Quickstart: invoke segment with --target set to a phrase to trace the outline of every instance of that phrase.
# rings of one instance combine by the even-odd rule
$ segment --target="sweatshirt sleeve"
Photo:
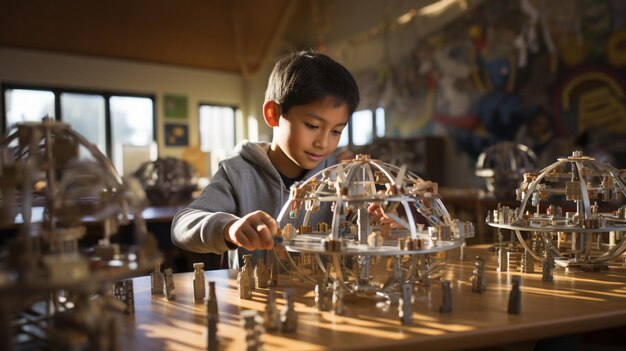
[[[188,206],[176,214],[173,220],[171,231],[172,242],[177,246],[183,249],[200,253],[213,253],[220,254],[230,249],[237,248],[233,244],[227,243],[223,236],[224,228],[231,222],[240,218],[234,214],[238,211],[234,189],[224,169],[220,167],[210,183],[203,191],[201,195]]]

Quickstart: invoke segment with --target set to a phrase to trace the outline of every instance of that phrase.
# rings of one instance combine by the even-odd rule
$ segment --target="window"
[[[349,145],[349,128],[347,127],[343,129],[340,140],[339,139],[338,147],[344,147]]]
[[[210,173],[216,172],[218,162],[220,161],[232,152],[235,146],[236,127],[236,115],[239,113],[237,107],[202,104],[200,104],[199,111],[199,132],[201,151],[210,153]]]
[[[154,136],[153,99],[142,97],[110,96],[111,129],[111,133],[113,160],[116,168],[125,174],[131,173],[138,169],[141,164],[156,158],[152,156],[152,148],[155,139]]]
[[[75,131],[97,146],[102,153],[106,154],[105,111],[105,101],[104,96],[87,94],[65,93],[61,93],[60,97],[61,107],[61,120],[70,124]]]
[[[4,132],[16,123],[24,121],[40,121],[46,115],[63,121],[71,125],[74,130],[94,145],[111,160],[120,174],[129,174],[136,170],[141,163],[156,159],[154,96],[137,96],[104,92],[92,92],[55,88],[36,88],[13,85],[3,85],[5,104],[3,123]],[[87,150],[81,148],[80,153],[81,157],[88,156]]]
[[[338,147],[349,146],[361,146],[369,144],[373,142],[374,138],[385,137],[385,113],[384,108],[379,107],[374,111],[368,109],[356,111],[352,114],[349,125],[349,133],[343,133],[339,142]]]
[[[374,125],[372,110],[361,110],[353,113],[352,118],[351,126],[352,136],[352,144],[356,146],[365,145],[371,143],[373,139],[373,123]]]
[[[28,121],[41,121],[42,118],[47,115],[51,117],[55,116],[55,96],[52,91],[40,90],[14,89],[4,89],[5,101],[5,118],[4,131],[9,130],[16,123]]]
[[[381,138],[385,136],[385,109],[380,107],[375,110],[375,120],[376,136],[377,138]]]

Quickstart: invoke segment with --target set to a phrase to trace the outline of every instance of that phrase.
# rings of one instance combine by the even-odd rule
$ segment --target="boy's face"
[[[349,111],[346,104],[335,105],[335,98],[328,97],[323,100],[304,105],[296,105],[290,108],[287,115],[279,114],[277,124],[274,128],[274,133],[270,155],[270,159],[276,168],[284,175],[290,177],[297,177],[304,170],[312,169],[319,165],[324,159],[336,150],[341,134],[349,119]]]

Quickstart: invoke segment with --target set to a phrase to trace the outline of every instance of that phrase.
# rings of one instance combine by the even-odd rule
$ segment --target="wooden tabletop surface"
[[[442,278],[451,282],[452,294],[452,313],[439,313],[442,298],[440,281],[434,280],[429,287],[417,285],[413,307],[413,326],[402,326],[399,320],[397,304],[385,308],[376,306],[376,301],[366,299],[346,300],[346,315],[340,316],[327,312],[319,312],[315,309],[311,283],[304,283],[281,276],[276,290],[280,293],[288,285],[296,288],[295,308],[299,316],[298,330],[294,333],[266,332],[261,336],[266,350],[359,349],[415,350],[454,349],[490,346],[626,325],[626,268],[623,261],[614,264],[608,272],[567,272],[560,268],[555,271],[553,282],[542,282],[541,264],[535,263],[537,273],[497,272],[493,253],[482,246],[468,249],[466,261],[450,261],[442,273]],[[121,350],[207,350],[207,321],[205,304],[192,302],[192,273],[175,274],[176,301],[168,301],[162,296],[151,296],[149,277],[134,278],[135,315],[121,317]],[[258,289],[254,291],[252,300],[239,300],[236,288],[236,271],[232,270],[205,271],[205,278],[216,282],[220,316],[218,335],[221,350],[245,350],[245,335],[240,323],[240,310],[247,309],[264,310],[268,290]],[[487,290],[482,293],[471,292],[471,277],[476,254],[485,259],[488,282]],[[506,314],[513,276],[521,276],[521,315]],[[285,302],[280,297],[277,303],[281,309]]]

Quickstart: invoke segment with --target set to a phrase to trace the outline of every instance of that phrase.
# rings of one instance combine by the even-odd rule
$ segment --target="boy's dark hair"
[[[275,65],[270,76],[264,100],[274,100],[282,107],[282,114],[286,114],[293,105],[304,105],[316,101],[320,101],[329,96],[335,98],[337,106],[343,103],[347,104],[350,115],[354,112],[359,102],[359,92],[355,79],[347,69],[326,55],[309,50],[295,53],[278,61]]]

